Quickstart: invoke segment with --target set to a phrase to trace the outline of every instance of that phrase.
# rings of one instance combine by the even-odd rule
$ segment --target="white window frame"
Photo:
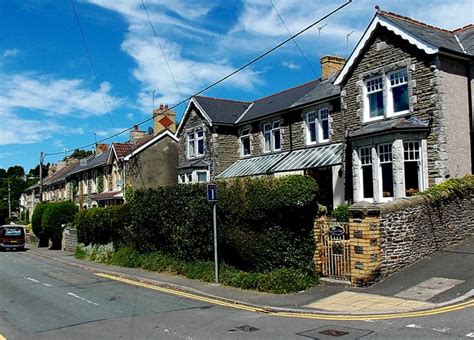
[[[317,114],[315,111],[311,111],[307,113],[306,114],[306,145],[312,145],[317,144],[318,138],[318,123]],[[311,125],[315,126],[314,127],[314,135],[315,139],[314,141],[312,140],[311,131]]]
[[[197,183],[205,183],[209,182],[209,171],[207,170],[196,170],[194,171],[195,181]],[[206,177],[207,178],[203,181],[199,181],[199,173],[204,173]]]
[[[262,149],[264,153],[274,152],[282,150],[282,141],[281,120],[276,120],[271,122],[263,124],[262,129]],[[279,139],[280,143],[278,149],[275,144],[276,140],[275,135],[278,131],[280,138]],[[268,135],[269,145],[267,149],[266,142],[266,136]]]
[[[358,152],[359,162],[359,166],[360,182],[359,180],[360,188],[360,201],[374,202],[376,189],[374,185],[374,167],[373,150],[374,146],[365,146],[363,147],[359,147]],[[365,197],[364,186],[364,182],[363,167],[369,165],[371,166],[372,178],[372,197]],[[369,155],[363,155],[362,149],[369,149]],[[370,162],[364,162],[364,160],[369,160]]]
[[[182,184],[201,183],[208,183],[210,180],[210,174],[209,170],[205,169],[197,169],[190,172],[183,173],[178,175],[178,183]],[[199,173],[205,173],[206,175],[206,180],[203,182],[199,182],[198,172]],[[183,181],[183,177],[184,175],[184,179]]]
[[[330,111],[328,107],[318,109],[317,111],[311,111],[306,113],[306,117],[305,121],[306,125],[306,145],[316,145],[316,144],[329,142],[330,132],[330,126],[329,117]],[[328,138],[324,139],[323,121],[327,121],[328,125]],[[315,140],[312,140],[311,135],[311,125],[313,125],[315,130]],[[327,114],[325,118],[323,118],[323,114]],[[313,117],[311,120],[311,116]]]
[[[403,165],[405,169],[405,162],[417,162],[417,166],[418,172],[417,174],[418,178],[418,191],[420,192],[424,190],[425,188],[423,174],[424,168],[423,170],[423,165],[422,140],[403,140]],[[412,159],[406,159],[405,155],[406,151],[406,144],[413,144],[418,142],[418,146],[417,150],[413,149],[414,150],[408,150],[408,152],[414,154]],[[406,187],[406,180],[405,171],[403,171],[403,183]],[[418,154],[418,158],[416,158],[416,151]]]
[[[402,67],[395,70],[383,73],[364,79],[363,92],[363,122],[366,123],[381,120],[406,114],[410,112],[410,109],[396,112],[394,110],[393,89],[405,85],[409,88],[409,73],[407,67]],[[383,100],[383,114],[376,117],[370,117],[370,107],[369,94],[378,92],[382,92]],[[405,71],[406,75],[402,81],[397,84],[392,85],[390,76],[403,71]],[[380,78],[381,80],[381,89],[369,91],[369,83]]]
[[[329,113],[329,108],[325,107],[318,110],[318,123],[319,127],[318,132],[318,137],[317,139],[319,143],[329,142],[330,132]],[[323,125],[323,121],[327,121],[328,127],[328,138],[325,139],[324,136]],[[327,116],[324,118],[321,116],[325,113]]]
[[[393,143],[382,143],[376,145],[376,153],[378,160],[378,171],[376,180],[378,184],[379,197],[379,201],[389,201],[393,200],[395,191],[395,183],[393,182],[394,178],[393,171]],[[383,196],[383,185],[382,164],[392,163],[392,196],[386,197]],[[383,147],[388,145],[390,149],[389,152],[381,151],[381,147]],[[390,160],[388,161],[383,157],[390,154]]]
[[[244,128],[246,129],[242,129],[240,135],[239,139],[240,145],[240,153],[241,157],[247,157],[251,155],[251,141],[250,128]],[[244,143],[244,139],[248,139],[249,147],[248,153],[245,153]]]
[[[199,127],[192,130],[188,131],[186,135],[186,145],[187,151],[186,149],[187,158],[190,159],[199,158],[204,156],[206,151],[205,138],[205,131],[204,127]],[[202,143],[202,154],[199,150],[199,144]],[[203,135],[199,136],[199,134],[201,131]],[[191,141],[194,144],[191,147]]]

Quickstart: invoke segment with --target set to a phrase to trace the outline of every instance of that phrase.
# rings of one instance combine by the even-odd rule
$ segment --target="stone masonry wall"
[[[78,243],[77,233],[76,229],[68,227],[64,229],[63,234],[62,243],[62,247],[61,249],[65,251],[75,251]]]
[[[387,276],[412,263],[434,252],[458,243],[474,235],[474,192],[467,197],[461,198],[457,197],[438,204],[430,203],[420,195],[404,199],[400,199],[380,205],[381,243],[382,252],[381,267],[381,276]]]
[[[364,125],[362,121],[363,107],[363,80],[367,77],[396,69],[402,67],[408,67],[409,75],[410,114],[423,121],[431,123],[432,130],[427,138],[428,158],[429,184],[432,185],[444,178],[446,166],[446,159],[440,159],[440,142],[443,142],[444,121],[440,103],[440,96],[439,92],[440,80],[438,69],[432,70],[431,66],[437,66],[432,56],[427,55],[397,36],[383,28],[378,28],[378,33],[363,53],[363,57],[359,60],[357,65],[348,77],[341,93],[341,99],[345,128],[349,133],[360,130]]]

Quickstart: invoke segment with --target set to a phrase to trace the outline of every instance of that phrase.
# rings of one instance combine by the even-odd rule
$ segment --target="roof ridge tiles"
[[[472,24],[468,24],[464,26],[453,30],[453,31],[451,32],[455,34],[460,33],[468,29],[474,28],[474,24],[470,23]]]
[[[435,26],[427,24],[427,23],[419,21],[415,19],[392,12],[388,11],[385,11],[376,6],[376,9],[378,14],[396,18],[421,26],[432,29],[435,29],[445,33],[453,34],[455,32]]]
[[[224,98],[220,98],[207,96],[198,95],[193,97],[198,98],[202,98],[215,100],[231,102],[237,103],[241,103],[250,104],[254,102],[252,101],[244,101],[228,99]]]

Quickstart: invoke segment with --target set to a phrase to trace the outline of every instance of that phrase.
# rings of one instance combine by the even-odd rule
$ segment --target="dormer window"
[[[402,68],[388,73],[369,78],[364,81],[365,88],[364,111],[364,122],[381,119],[404,114],[409,112],[408,77],[407,68]]]
[[[192,158],[203,156],[205,151],[205,137],[204,130],[203,128],[199,128],[195,130],[187,133],[187,154],[189,159]]]
[[[241,154],[243,157],[251,155],[250,140],[250,130],[248,129],[243,129],[241,132],[240,140]]]

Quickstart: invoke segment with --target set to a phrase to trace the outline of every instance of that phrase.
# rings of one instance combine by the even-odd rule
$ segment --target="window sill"
[[[363,125],[368,125],[372,123],[377,122],[389,120],[396,118],[407,117],[411,116],[411,112],[409,111],[404,111],[399,113],[393,114],[388,114],[385,116],[378,118],[375,119],[375,118],[368,120],[363,121],[362,124]]]

